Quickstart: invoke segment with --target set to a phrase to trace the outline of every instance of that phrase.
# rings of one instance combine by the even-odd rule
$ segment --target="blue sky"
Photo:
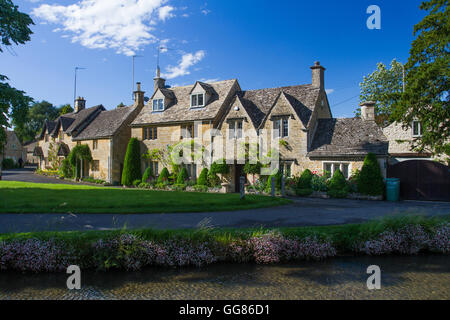
[[[13,0],[20,10],[30,14],[35,24],[30,42],[4,51],[0,59],[0,70],[10,78],[13,86],[25,91],[36,100],[46,100],[56,105],[73,102],[74,66],[88,68],[79,72],[77,94],[85,97],[89,106],[102,104],[108,109],[115,108],[120,102],[131,104],[132,61],[131,54],[142,55],[135,59],[135,81],[141,81],[144,90],[151,96],[155,71],[157,47],[161,44],[170,49],[161,54],[161,68],[170,86],[192,84],[197,80],[223,80],[237,78],[243,90],[311,83],[310,66],[317,60],[327,68],[324,80],[334,117],[351,117],[358,104],[359,85],[363,77],[375,70],[377,62],[389,63],[394,58],[406,63],[412,39],[413,26],[426,14],[419,9],[420,0],[275,1],[251,1],[117,0],[52,1],[48,0]],[[374,4],[381,8],[381,30],[370,30],[366,27],[367,7]]]

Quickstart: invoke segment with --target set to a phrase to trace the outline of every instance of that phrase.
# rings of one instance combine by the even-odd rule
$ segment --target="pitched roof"
[[[75,119],[74,120],[65,131],[70,135],[76,135],[77,132],[82,130],[85,125],[87,125],[89,120],[95,116],[95,114],[100,112],[104,110],[107,110],[102,106],[104,105],[100,105],[92,107],[78,111],[80,112],[63,115],[66,117],[72,117]]]
[[[94,120],[90,122],[88,126],[81,131],[73,140],[85,140],[103,138],[110,137],[114,135],[131,113],[135,110],[136,106],[131,106],[127,107],[123,107],[105,111],[100,112]]]
[[[370,152],[380,155],[386,155],[388,152],[388,142],[382,131],[374,121],[365,121],[359,118],[347,118],[341,119],[332,118],[328,119],[319,119],[317,127],[311,146],[311,151],[307,154],[309,157],[346,156],[364,155]]]
[[[243,91],[239,94],[245,104],[246,109],[248,113],[253,115],[253,121],[259,126],[260,126],[269,113],[272,107],[281,93],[284,93],[287,99],[292,106],[298,116],[306,127],[308,124],[320,93],[320,89],[308,84],[309,85],[302,85],[282,87]]]
[[[174,98],[164,111],[160,112],[152,112],[151,101],[145,106],[137,117],[133,122],[132,125],[140,125],[158,123],[164,123],[201,120],[213,120],[218,114],[230,92],[237,81],[235,80],[227,80],[207,84],[211,87],[211,97],[205,107],[199,108],[190,108],[190,93],[195,85],[179,87],[173,87],[165,90],[170,90],[173,94]]]

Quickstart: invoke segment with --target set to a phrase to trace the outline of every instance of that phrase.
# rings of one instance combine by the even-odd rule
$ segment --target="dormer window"
[[[153,103],[152,110],[155,111],[163,111],[164,109],[164,99],[153,99]]]
[[[204,94],[192,94],[191,97],[191,106],[192,108],[199,107],[203,107],[204,105]]]

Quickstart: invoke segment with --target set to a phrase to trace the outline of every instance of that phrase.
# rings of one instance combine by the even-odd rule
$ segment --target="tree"
[[[253,164],[248,161],[245,164],[243,169],[244,173],[253,175],[252,176],[252,181],[254,184],[255,180],[255,174],[260,174],[262,166],[262,165],[259,161]]]
[[[118,104],[116,108],[121,108],[126,107],[125,104],[124,105],[122,101],[120,104]]]
[[[388,68],[381,62],[377,64],[377,69],[372,73],[370,75],[364,76],[363,80],[360,84],[360,102],[372,101],[376,102],[375,109],[376,122],[380,125],[384,124],[384,122],[388,120],[392,112],[393,106],[398,96],[403,90],[403,65],[395,59],[391,61],[390,68]],[[355,113],[360,117],[360,109],[359,107]]]
[[[67,159],[72,166],[75,178],[82,177],[82,173],[81,170],[84,162],[90,163],[93,160],[92,157],[90,149],[88,145],[78,145],[73,148],[72,149],[67,158]]]
[[[414,27],[414,34],[416,38],[412,43],[409,59],[406,65],[407,72],[405,93],[401,95],[396,103],[392,119],[403,124],[404,128],[411,128],[413,120],[419,120],[423,129],[422,136],[413,141],[413,149],[419,152],[429,150],[437,154],[444,152],[450,156],[450,117],[449,98],[450,56],[449,52],[450,28],[448,0],[430,0],[422,3],[420,9],[429,11],[428,15]]]
[[[345,198],[347,195],[349,191],[349,187],[345,178],[341,171],[337,169],[330,180],[327,193],[330,197],[337,198]]]
[[[163,183],[168,182],[169,176],[170,175],[168,169],[165,167],[164,167],[161,172],[158,178],[157,183]]]
[[[305,169],[302,173],[298,181],[297,186],[298,189],[311,189],[311,183],[313,175],[311,171],[309,169]]]
[[[144,172],[142,179],[142,180],[143,183],[147,183],[149,180],[150,179],[154,177],[153,175],[152,168],[150,165]]]
[[[54,106],[50,102],[44,101],[33,103],[28,110],[27,119],[23,129],[22,135],[23,141],[31,140],[39,133],[42,128],[44,122],[47,120],[54,121],[60,114],[60,110]]]
[[[384,183],[379,164],[377,160],[376,155],[372,153],[368,153],[364,160],[362,168],[358,175],[357,182],[358,192],[363,194],[376,196],[378,195],[382,195],[384,191]]]
[[[14,44],[23,44],[30,39],[32,32],[29,26],[34,24],[31,18],[26,14],[18,11],[18,7],[14,5],[12,1],[8,0],[2,0],[0,3],[0,52],[4,52],[2,46],[6,48]],[[4,128],[9,127],[8,117],[12,116],[17,118],[15,125],[23,123],[27,108],[32,99],[24,94],[25,93],[10,86],[8,82],[9,78],[4,75],[0,74],[0,153],[2,152],[6,141],[6,133]]]
[[[131,186],[135,180],[141,180],[141,168],[140,153],[140,149],[139,140],[136,138],[131,138],[128,144],[125,156],[124,164],[121,183],[125,186]]]
[[[208,170],[207,168],[203,168],[201,172],[197,181],[197,185],[202,186],[207,186],[208,184],[208,178],[207,180],[208,174]]]
[[[70,104],[64,104],[66,105],[62,105],[59,109],[58,107],[58,112],[60,116],[65,114],[74,112],[74,110],[71,106]]]
[[[188,179],[189,179],[189,175],[187,170],[184,166],[178,173],[177,178],[177,184],[185,184]]]

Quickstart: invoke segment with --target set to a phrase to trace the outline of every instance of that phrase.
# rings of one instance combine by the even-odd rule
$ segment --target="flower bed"
[[[301,260],[319,260],[350,252],[357,254],[377,255],[386,254],[416,254],[420,252],[450,253],[450,226],[449,222],[432,225],[426,221],[421,224],[404,223],[393,220],[379,224],[361,224],[358,228],[341,226],[328,234],[320,233],[311,233],[311,229],[298,229],[296,233],[287,231],[283,233],[278,231],[254,232],[247,238],[244,233],[230,234],[214,234],[207,230],[194,231],[187,233],[164,232],[159,235],[128,231],[105,233],[100,237],[85,232],[83,237],[74,235],[66,239],[61,234],[57,236],[36,238],[22,238],[14,236],[0,243],[0,270],[13,270],[37,272],[62,272],[71,264],[77,265],[84,269],[106,270],[111,269],[138,270],[147,266],[181,267],[188,266],[202,266],[219,262],[227,262],[269,264]],[[372,231],[381,227],[385,230]]]

